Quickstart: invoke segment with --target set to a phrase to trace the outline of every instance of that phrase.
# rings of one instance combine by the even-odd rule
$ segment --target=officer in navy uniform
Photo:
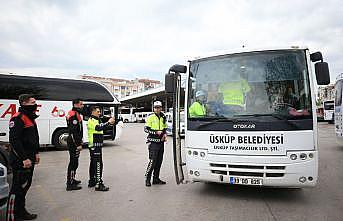
[[[82,119],[81,115],[83,107],[83,101],[80,99],[76,99],[72,101],[73,107],[68,113],[66,118],[68,127],[68,133],[69,135],[67,141],[69,152],[70,159],[67,171],[67,185],[66,190],[68,191],[81,189],[81,186],[77,186],[82,182],[75,179],[76,173],[79,163],[79,156],[82,149],[83,139],[83,132]]]
[[[36,114],[37,106],[35,98],[31,95],[27,94],[21,94],[19,98],[20,107],[17,113],[12,116],[9,123],[9,141],[11,146],[10,155],[10,163],[13,173],[13,179],[8,202],[7,215],[7,221],[31,220],[36,219],[38,215],[29,213],[25,208],[26,200],[26,195],[31,185],[34,168],[34,165],[39,163],[40,157],[38,152],[39,146],[39,136],[37,126],[35,120],[38,116]]]

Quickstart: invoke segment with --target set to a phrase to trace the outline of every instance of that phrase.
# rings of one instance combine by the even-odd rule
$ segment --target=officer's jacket
[[[154,113],[150,115],[149,115],[147,119],[146,120],[146,124],[144,128],[145,132],[148,133],[148,137],[147,138],[148,142],[162,142],[162,138],[166,132],[167,126],[166,122],[166,118],[164,114],[162,113],[161,112],[159,117],[158,115]],[[159,135],[158,136],[157,131],[163,131],[161,135]]]
[[[193,103],[189,108],[189,113],[190,117],[202,117],[206,115],[206,109],[204,105],[197,101]]]
[[[80,114],[73,108],[73,109],[69,111],[67,116],[66,117],[68,127],[68,131],[69,135],[68,137],[69,141],[73,141],[72,142],[75,146],[79,146],[82,145],[83,132],[82,119]]]
[[[98,146],[102,146],[103,142],[103,131],[109,124],[108,122],[104,123],[101,123],[99,118],[95,117],[96,116],[91,116],[88,121],[87,123],[88,135],[89,143],[88,143],[90,148],[93,147]]]
[[[10,155],[13,160],[13,156],[17,160],[22,161],[28,159],[35,161],[35,154],[37,154],[39,149],[39,138],[38,129],[35,121],[36,115],[29,117],[31,115],[24,113],[26,112],[19,107],[19,111],[11,117],[9,124],[9,140],[11,147],[11,153]]]

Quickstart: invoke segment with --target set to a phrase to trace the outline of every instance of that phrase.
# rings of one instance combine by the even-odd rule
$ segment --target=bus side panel
[[[39,132],[40,140],[40,144],[51,144],[53,132],[57,129],[62,127],[63,128],[67,127],[65,118],[68,110],[71,108],[71,102],[67,101],[43,101],[37,100],[38,107],[37,110],[37,115],[40,115],[36,120]],[[8,142],[8,133],[9,129],[8,127],[8,123],[12,115],[18,111],[19,105],[18,100],[6,100],[0,99],[0,132],[5,132],[6,136],[0,138],[0,141]]]
[[[39,140],[40,144],[51,144],[51,138],[50,140],[51,135],[50,128],[50,123],[48,119],[38,119],[36,120],[39,136]]]

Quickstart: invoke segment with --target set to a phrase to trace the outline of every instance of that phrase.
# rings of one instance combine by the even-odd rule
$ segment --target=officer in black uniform
[[[149,148],[149,162],[146,170],[145,177],[146,178],[145,183],[146,186],[149,187],[151,186],[151,177],[153,172],[153,184],[166,184],[166,182],[160,179],[160,169],[162,164],[164,151],[164,142],[166,142],[166,131],[167,127],[165,115],[161,112],[162,108],[162,102],[158,101],[153,102],[154,109],[154,113],[150,115],[146,120],[146,124],[144,130],[148,135],[147,139],[147,143],[149,143],[148,150]]]
[[[66,190],[68,191],[81,189],[81,186],[77,186],[82,182],[75,179],[76,171],[78,167],[79,163],[79,156],[82,149],[83,140],[83,132],[82,119],[81,115],[83,107],[83,101],[80,99],[76,99],[72,101],[73,107],[68,113],[66,118],[68,127],[68,133],[69,135],[67,141],[69,152],[70,158],[67,173],[67,185]]]
[[[12,116],[9,123],[9,141],[11,146],[10,155],[10,162],[13,172],[13,179],[8,204],[7,221],[32,220],[37,218],[37,214],[31,214],[25,209],[26,195],[31,185],[34,168],[34,165],[39,163],[40,157],[38,152],[39,144],[39,136],[37,126],[35,120],[38,116],[36,114],[37,105],[35,99],[32,95],[26,94],[21,94],[19,98],[20,107],[17,113]]]

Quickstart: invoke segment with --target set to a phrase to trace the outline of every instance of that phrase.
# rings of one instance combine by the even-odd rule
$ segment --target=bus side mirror
[[[177,65],[173,65],[169,70],[168,74],[165,75],[165,92],[171,94],[176,92],[176,85],[177,79],[180,73],[186,73],[187,71],[187,66],[181,65],[175,64]]]
[[[316,52],[311,54],[310,55],[310,59],[312,62],[323,61],[322,53],[320,52]]]
[[[175,93],[176,76],[177,75],[173,73],[169,73],[165,75],[165,91],[167,94],[171,94]]]
[[[187,66],[181,65],[175,64],[177,65],[173,65],[169,70],[169,73],[172,72],[181,74],[179,73],[186,73],[187,71]]]
[[[319,62],[315,63],[315,70],[317,82],[318,85],[328,85],[330,82],[330,77],[328,63],[326,62]]]

